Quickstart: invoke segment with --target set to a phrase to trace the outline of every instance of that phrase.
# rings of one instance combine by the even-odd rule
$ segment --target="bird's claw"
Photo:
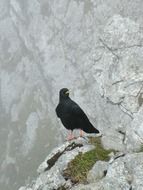
[[[75,139],[77,139],[77,137],[72,136],[74,137],[69,137],[68,136],[67,141],[71,141]]]

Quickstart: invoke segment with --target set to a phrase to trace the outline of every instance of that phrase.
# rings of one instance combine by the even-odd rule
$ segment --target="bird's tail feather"
[[[87,133],[100,133],[99,130],[95,128],[92,124],[89,125],[83,128],[83,131]]]

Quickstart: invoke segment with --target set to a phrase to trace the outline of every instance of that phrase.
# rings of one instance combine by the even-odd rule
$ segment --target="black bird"
[[[84,112],[79,106],[79,105],[72,100],[69,96],[69,90],[66,88],[64,88],[60,90],[59,95],[59,103],[56,108],[56,112],[57,116],[61,119],[62,124],[64,125],[66,129],[70,130],[70,133],[68,137],[68,140],[72,140],[74,138],[73,134],[73,130],[76,129],[80,129],[80,136],[83,136],[83,131],[87,133],[99,133],[99,131],[95,128],[94,127],[90,122],[88,118]]]

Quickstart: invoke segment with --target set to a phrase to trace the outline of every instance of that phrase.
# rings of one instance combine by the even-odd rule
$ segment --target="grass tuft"
[[[143,144],[141,144],[140,149],[136,152],[143,152]]]
[[[65,179],[70,179],[74,184],[79,183],[86,183],[87,181],[87,174],[91,169],[96,162],[96,161],[100,160],[104,161],[108,161],[110,157],[109,158],[109,153],[113,152],[113,150],[108,150],[104,149],[101,142],[101,138],[99,137],[90,137],[89,140],[90,143],[94,145],[95,145],[95,147],[94,149],[89,151],[85,153],[80,153],[69,163],[67,167],[64,171],[63,177],[64,175]]]

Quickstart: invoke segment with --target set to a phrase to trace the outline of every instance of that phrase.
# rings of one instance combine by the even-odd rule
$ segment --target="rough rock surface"
[[[129,18],[124,18],[120,15],[116,15],[110,18],[109,18],[105,26],[96,42],[96,44],[91,50],[88,55],[86,54],[79,58],[79,62],[83,59],[83,70],[91,69],[89,72],[84,71],[82,75],[86,81],[86,87],[90,86],[89,90],[79,90],[77,97],[84,92],[85,102],[83,103],[88,103],[91,96],[96,98],[90,99],[91,104],[89,112],[94,119],[94,113],[96,109],[96,123],[102,134],[102,142],[105,148],[112,148],[121,152],[121,156],[114,157],[107,163],[101,162],[97,162],[88,175],[88,180],[89,184],[85,185],[82,184],[72,187],[73,190],[114,190],[112,189],[121,190],[143,190],[143,153],[138,153],[135,151],[139,150],[143,142],[142,136],[143,134],[143,110],[142,106],[143,100],[142,96],[143,92],[143,32],[139,22],[134,21]],[[45,167],[45,161],[38,170],[41,174],[31,188],[35,190],[39,188],[49,190],[49,184],[52,184],[51,187],[56,189],[61,185],[65,183],[64,179],[60,174],[60,169],[58,169],[61,164],[64,167],[67,162],[63,163],[62,161],[67,159],[69,155],[68,152],[61,157],[60,157],[54,166],[50,170],[50,176],[48,171],[43,173],[41,168]],[[70,159],[77,155],[79,150],[83,148],[76,148],[71,155]],[[71,189],[70,181],[66,182]],[[72,38],[71,40],[75,40],[75,43],[77,43],[76,39]],[[19,190],[28,190],[24,188]],[[58,179],[57,176],[61,176]]]
[[[94,148],[94,146],[88,144],[88,139],[86,140],[81,138],[77,138],[79,139],[73,141],[64,143],[64,144],[59,147],[54,149],[45,160],[39,167],[37,171],[39,173],[39,177],[37,178],[35,182],[26,187],[22,187],[18,190],[31,190],[29,189],[36,190],[40,190],[38,189],[45,190],[51,190],[60,188],[62,186],[66,186],[64,187],[69,188],[72,186],[71,182],[66,180],[63,175],[64,168],[65,170],[67,166],[67,165],[71,160],[75,158],[75,156],[79,154],[80,153],[84,153]]]
[[[39,173],[39,177],[29,185],[21,187],[19,190],[48,190],[61,189],[63,188],[69,190],[69,189],[74,190],[115,190],[113,189],[120,190],[142,190],[143,184],[143,152],[133,153],[116,153],[116,155],[111,157],[109,161],[97,161],[93,167],[89,172],[87,176],[87,180],[88,184],[86,185],[81,184],[77,185],[73,184],[70,179],[66,180],[64,177],[63,172],[66,168],[68,163],[77,155],[82,152],[86,152],[95,147],[89,144],[86,140],[81,138],[70,142],[67,142],[61,146],[53,150],[52,152],[39,167],[37,171]]]
[[[93,167],[91,171],[90,170],[87,177],[87,181],[90,183],[93,183],[98,181],[102,179],[106,174],[108,167],[108,163],[103,161],[97,161],[95,165]]]
[[[95,179],[94,177],[91,177],[90,182],[92,184],[84,185],[79,185],[76,187],[72,188],[72,190],[115,190],[113,189],[120,190],[142,190],[143,188],[143,161],[142,156],[143,158],[143,153],[136,153],[132,154],[128,154],[124,156],[120,157],[115,160],[110,164],[108,166],[107,172],[105,176],[100,180],[96,180],[97,176],[97,166],[99,165],[98,161],[90,172],[89,175],[96,173]]]

